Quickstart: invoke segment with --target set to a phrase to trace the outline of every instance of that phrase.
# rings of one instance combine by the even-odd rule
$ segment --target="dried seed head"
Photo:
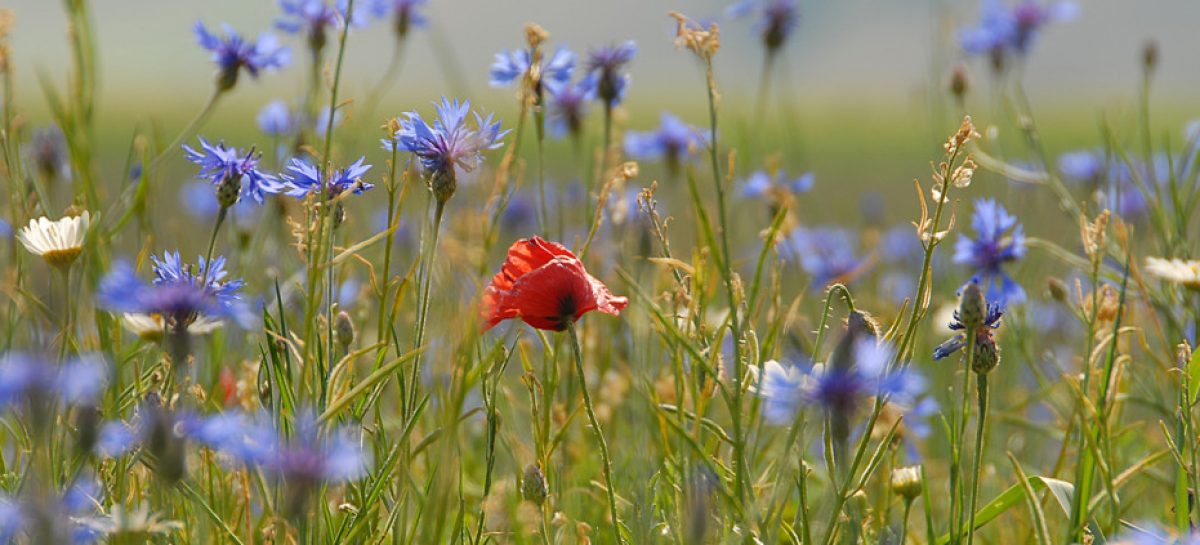
[[[525,25],[526,42],[531,49],[536,49],[543,43],[549,39],[549,33],[543,29],[540,25],[530,22]]]
[[[944,147],[947,155],[954,155],[966,144],[971,140],[980,137],[973,124],[970,115],[964,117],[959,129],[950,137]]]
[[[691,50],[704,59],[711,59],[720,47],[718,27],[716,23],[710,23],[707,29],[678,12],[672,11],[667,14],[677,21],[677,33],[675,44],[677,48]]]
[[[1102,249],[1106,241],[1106,228],[1111,214],[1109,210],[1105,209],[1091,222],[1087,221],[1086,215],[1081,215],[1080,219],[1081,239],[1085,253],[1094,261],[1103,257]]]

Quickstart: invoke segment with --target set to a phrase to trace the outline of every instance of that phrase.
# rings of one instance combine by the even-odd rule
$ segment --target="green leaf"
[[[1188,400],[1190,404],[1196,403],[1198,391],[1200,393],[1200,350],[1194,352],[1187,366],[1187,372]]]
[[[1011,508],[1023,504],[1025,496],[1024,484],[1019,483],[1011,486],[976,512],[975,527],[977,529],[992,521]],[[1069,514],[1075,489],[1072,483],[1060,480],[1035,475],[1027,478],[1026,484],[1040,494],[1043,490],[1049,490],[1064,514]],[[948,534],[940,537],[937,541],[938,545],[943,545],[951,541]]]

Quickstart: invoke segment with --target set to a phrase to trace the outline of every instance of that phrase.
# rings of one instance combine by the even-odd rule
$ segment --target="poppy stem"
[[[586,411],[593,434],[600,448],[607,495],[613,527],[613,531],[616,544],[621,545],[625,543],[621,536],[613,482],[611,472],[611,464],[608,447],[601,428],[596,416],[588,389],[584,370],[580,344],[574,323],[570,321],[567,327],[573,351],[576,370],[579,378]]]

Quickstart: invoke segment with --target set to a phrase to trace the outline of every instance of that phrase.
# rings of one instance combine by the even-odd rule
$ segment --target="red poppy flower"
[[[531,326],[539,329],[561,331],[585,314],[594,310],[617,316],[628,304],[628,298],[614,296],[604,284],[587,273],[579,259],[563,245],[536,237],[519,240],[510,247],[504,264],[484,292],[482,310],[486,331],[505,319],[520,318]]]

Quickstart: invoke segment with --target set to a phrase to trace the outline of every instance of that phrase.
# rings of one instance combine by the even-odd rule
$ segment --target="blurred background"
[[[818,196],[852,183],[871,188],[894,184],[909,192],[912,177],[924,176],[941,140],[956,126],[958,115],[946,91],[949,71],[964,62],[972,83],[966,107],[981,128],[1009,131],[1012,125],[989,90],[987,59],[967,59],[954,39],[958,28],[975,22],[980,8],[977,0],[801,1],[801,24],[784,48],[770,104],[786,99],[790,115],[770,116],[775,125],[786,124],[792,139],[776,147],[789,170],[816,172]],[[657,126],[659,110],[670,109],[691,123],[705,125],[703,78],[694,58],[673,48],[674,23],[665,12],[677,9],[698,20],[720,22],[722,44],[717,67],[726,136],[771,129],[747,126],[763,64],[763,49],[752,19],[731,20],[723,13],[731,2],[644,0],[433,0],[426,10],[431,24],[410,36],[399,81],[383,100],[378,117],[415,109],[430,111],[430,102],[443,95],[466,97],[500,116],[510,128],[517,114],[513,89],[487,86],[488,68],[496,51],[523,45],[523,24],[533,20],[549,30],[553,43],[565,43],[581,54],[596,45],[636,39],[640,52],[631,67],[633,83],[625,105],[629,130]],[[1159,45],[1160,59],[1153,86],[1155,129],[1175,141],[1187,121],[1200,115],[1200,35],[1195,30],[1200,4],[1192,0],[1083,0],[1074,22],[1049,25],[1039,35],[1021,73],[1048,149],[1054,152],[1099,145],[1101,121],[1131,134],[1141,80],[1140,51],[1151,38]],[[240,83],[230,99],[224,101],[202,134],[218,135],[243,145],[255,138],[252,116],[273,97],[293,100],[305,83],[307,58],[301,38],[272,29],[280,8],[270,0],[104,0],[95,6],[101,68],[100,124],[114,153],[124,153],[136,127],[154,126],[160,135],[173,135],[200,107],[212,91],[214,67],[191,33],[196,20],[212,26],[226,21],[247,36],[271,30],[293,48],[293,64],[287,70]],[[9,0],[17,21],[11,37],[20,107],[36,126],[48,122],[37,73],[61,83],[69,64],[62,4],[49,0]],[[378,80],[392,54],[393,37],[389,24],[377,22],[350,35],[343,96],[360,97]],[[376,160],[383,154],[372,144],[359,151]],[[378,124],[354,123],[360,129]]]

